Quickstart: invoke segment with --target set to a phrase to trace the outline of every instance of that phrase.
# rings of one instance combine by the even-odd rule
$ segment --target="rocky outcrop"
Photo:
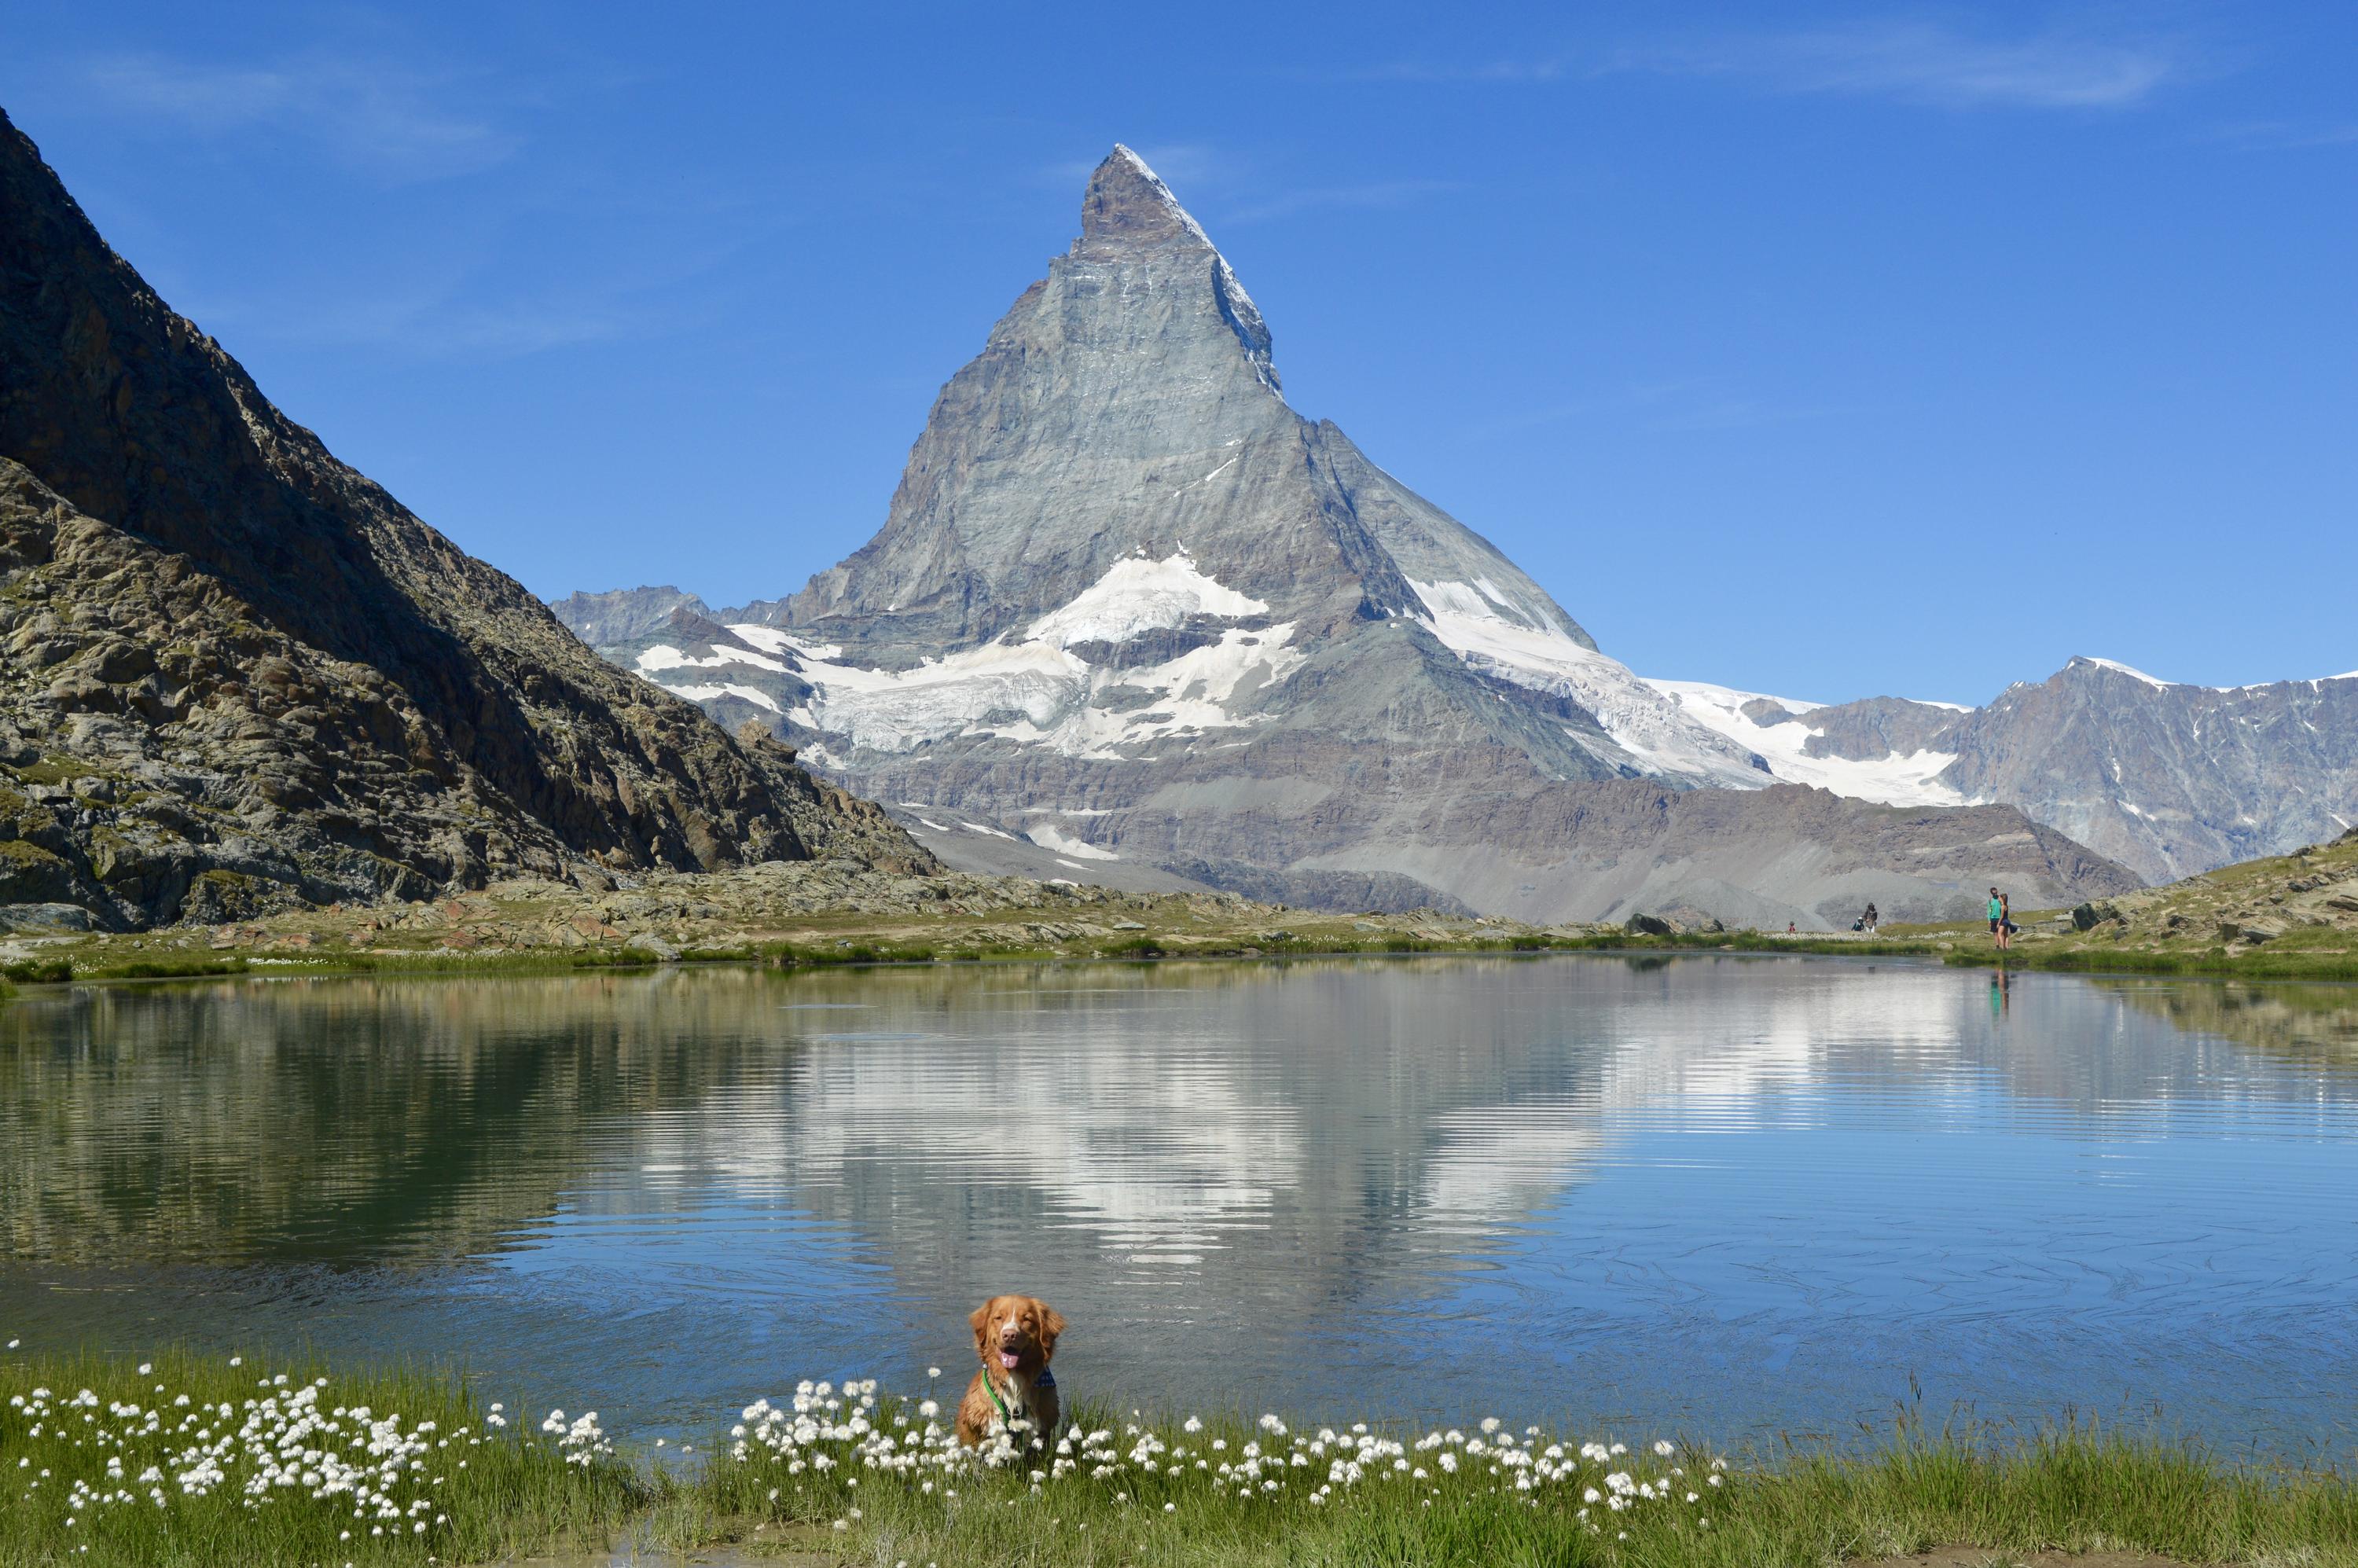
[[[1805,723],[1813,731],[1802,746],[1805,756],[1871,761],[1943,749],[1941,743],[1960,718],[1957,709],[1900,698],[1875,697],[1811,711]],[[1804,722],[1789,715],[1788,722]]]
[[[162,302],[104,243],[26,138],[0,118],[0,809],[15,836],[0,841],[0,901],[78,907],[102,925],[223,918],[295,903],[411,894],[514,874],[567,875],[571,865],[711,867],[840,852],[922,866],[930,859],[878,812],[804,774],[779,744],[742,745],[690,705],[601,663],[515,581],[460,552],[270,405],[233,360]]]
[[[2082,947],[2173,957],[2240,957],[2260,948],[2298,961],[2346,958],[2358,937],[2358,831],[2329,843],[2303,846],[2290,854],[2241,862],[2167,885],[2085,903],[2071,911],[2067,940]]]
[[[789,598],[593,640],[611,657],[730,719],[769,722],[828,773],[900,808],[979,817],[1082,867],[1141,864],[1264,897],[1350,908],[1461,907],[1535,921],[1621,919],[1633,908],[1693,907],[1758,924],[1844,925],[1869,896],[1894,913],[1964,907],[1985,873],[2078,900],[2128,880],[2004,810],[1968,821],[1766,787],[1778,782],[1766,761],[1600,651],[1574,618],[1495,547],[1373,464],[1336,426],[1304,419],[1282,397],[1268,324],[1213,243],[1142,161],[1119,147],[1091,177],[1078,238],[1016,302],[938,397],[876,537]],[[1747,804],[1714,804],[1731,790],[1763,793]]]

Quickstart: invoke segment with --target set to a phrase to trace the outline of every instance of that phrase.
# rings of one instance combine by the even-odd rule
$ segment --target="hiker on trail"
[[[2000,907],[1999,947],[2010,950],[2011,937],[2018,928],[2010,918],[2010,895],[2000,895]]]
[[[1989,890],[1987,911],[1990,931],[1999,950],[2003,950],[2007,946],[2005,926],[2006,923],[2007,901],[1994,885]]]

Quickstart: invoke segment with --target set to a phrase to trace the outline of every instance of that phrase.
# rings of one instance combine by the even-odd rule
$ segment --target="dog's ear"
[[[990,1303],[987,1302],[969,1314],[969,1323],[973,1332],[978,1351],[981,1351],[985,1347],[986,1328],[990,1314]]]
[[[1066,1322],[1058,1311],[1042,1303],[1042,1333],[1044,1340],[1044,1349],[1052,1349],[1059,1336],[1066,1330]]]

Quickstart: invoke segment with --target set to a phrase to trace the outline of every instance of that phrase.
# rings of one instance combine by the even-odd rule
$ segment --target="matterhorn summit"
[[[1144,871],[1303,903],[1466,907],[1538,919],[1595,918],[1678,905],[1760,922],[1820,924],[1872,896],[1890,912],[1960,903],[1958,886],[1996,873],[2061,894],[2121,873],[2005,808],[1907,814],[1779,784],[1764,756],[1607,655],[1563,609],[1493,546],[1376,466],[1334,424],[1306,419],[1284,400],[1269,324],[1211,237],[1140,157],[1118,145],[1088,179],[1077,237],[1017,299],[937,397],[875,538],[791,597],[712,613],[676,594],[579,597],[577,624],[596,624],[601,651],[733,722],[758,717],[847,786],[898,806],[919,830],[1028,847],[1080,881]],[[661,619],[626,617],[628,602],[668,606]]]

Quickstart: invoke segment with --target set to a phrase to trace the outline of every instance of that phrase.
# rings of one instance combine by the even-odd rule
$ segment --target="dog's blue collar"
[[[1052,1370],[1044,1366],[1033,1386],[1036,1389],[1055,1389],[1056,1385]]]

